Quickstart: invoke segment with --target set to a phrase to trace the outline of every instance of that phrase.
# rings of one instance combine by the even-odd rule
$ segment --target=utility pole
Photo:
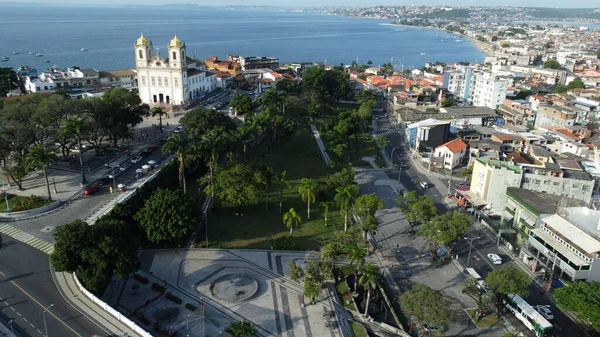
[[[467,269],[470,261],[471,253],[473,241],[480,238],[481,237],[470,238],[464,237],[465,240],[469,241],[469,250],[468,257],[466,265],[465,269],[466,267]]]
[[[453,168],[451,165],[449,176],[448,189],[447,196],[450,196],[452,184],[452,176]],[[452,166],[452,163],[451,164]]]
[[[45,336],[43,337],[49,337],[48,334],[47,326],[45,318],[45,312],[50,311],[48,310],[56,304],[52,303],[47,307],[45,309],[41,314],[43,318],[44,327],[45,331]]]

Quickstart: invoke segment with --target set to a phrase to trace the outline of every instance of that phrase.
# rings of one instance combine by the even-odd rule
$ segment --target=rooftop
[[[446,113],[450,114],[454,118],[477,117],[497,117],[496,111],[490,108],[486,107],[477,107],[469,106],[467,107],[452,107],[440,108],[440,113]]]
[[[436,149],[444,147],[448,148],[449,151],[453,153],[457,153],[467,148],[467,144],[466,144],[460,139],[458,138],[453,140],[439,146]]]
[[[543,218],[542,219],[552,231],[558,234],[564,239],[568,240],[573,245],[578,247],[579,249],[588,254],[594,254],[600,252],[600,242],[598,239],[598,231],[597,227],[600,216],[600,211],[596,211],[583,207],[573,207],[567,209],[564,217],[560,215],[556,214]],[[594,236],[590,235],[591,232]]]
[[[517,173],[521,173],[522,171],[521,167],[516,165],[514,165],[509,162],[494,160],[483,158],[476,159],[483,164],[490,166],[492,166],[497,169],[505,168],[515,172]]]
[[[556,213],[559,202],[563,197],[551,194],[535,192],[530,190],[514,187],[507,187],[507,196],[513,198],[533,213],[538,216],[542,214],[554,214]]]

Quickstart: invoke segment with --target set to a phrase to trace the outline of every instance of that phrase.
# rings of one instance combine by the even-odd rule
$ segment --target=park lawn
[[[348,309],[355,310],[357,310],[356,309],[353,303],[348,303],[347,301],[349,289],[349,287],[346,281],[343,281],[336,284],[336,291],[338,295],[338,297],[341,303],[343,303],[344,307]]]
[[[328,226],[324,226],[323,209],[319,207],[319,202],[324,201],[324,195],[317,195],[315,203],[311,203],[311,220],[307,222],[307,204],[301,200],[298,188],[301,178],[312,178],[319,182],[325,182],[327,171],[317,146],[308,128],[301,128],[290,142],[283,142],[272,148],[269,153],[267,144],[262,144],[248,153],[247,157],[252,158],[256,167],[269,166],[273,167],[275,173],[286,171],[290,186],[284,188],[283,214],[293,207],[303,219],[299,227],[293,229],[293,236],[296,241],[295,250],[316,250],[321,245],[322,239],[330,236],[335,229],[343,229],[343,218],[330,199]],[[208,231],[209,247],[234,248],[270,249],[273,240],[285,235],[289,235],[289,231],[283,223],[282,216],[279,212],[279,187],[276,183],[272,185],[269,195],[269,209],[265,212],[265,198],[264,189],[258,190],[256,201],[242,209],[243,216],[236,216],[237,206],[225,203],[218,205],[216,209],[208,214]]]
[[[355,337],[368,337],[368,335],[366,329],[362,324],[352,321],[351,322],[351,327]]]
[[[471,319],[478,327],[483,328],[490,327],[498,325],[499,322],[497,317],[494,313],[489,314],[481,319],[481,320],[477,322],[475,312],[478,309],[467,309],[465,310]]]

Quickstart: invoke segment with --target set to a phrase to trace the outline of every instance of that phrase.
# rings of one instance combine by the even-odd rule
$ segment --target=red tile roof
[[[444,147],[448,148],[449,151],[453,153],[457,153],[461,151],[462,150],[467,148],[467,146],[462,140],[457,138],[453,140],[439,146],[436,149]]]
[[[547,101],[548,99],[542,96],[537,95],[533,95],[532,97],[537,100],[540,101]]]

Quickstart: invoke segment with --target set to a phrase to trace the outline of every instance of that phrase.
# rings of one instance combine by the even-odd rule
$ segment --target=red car
[[[148,147],[146,151],[148,152],[152,152],[157,149],[157,146],[156,145],[152,145]]]
[[[99,185],[93,185],[86,187],[83,192],[84,195],[90,195],[94,193],[99,190]]]

